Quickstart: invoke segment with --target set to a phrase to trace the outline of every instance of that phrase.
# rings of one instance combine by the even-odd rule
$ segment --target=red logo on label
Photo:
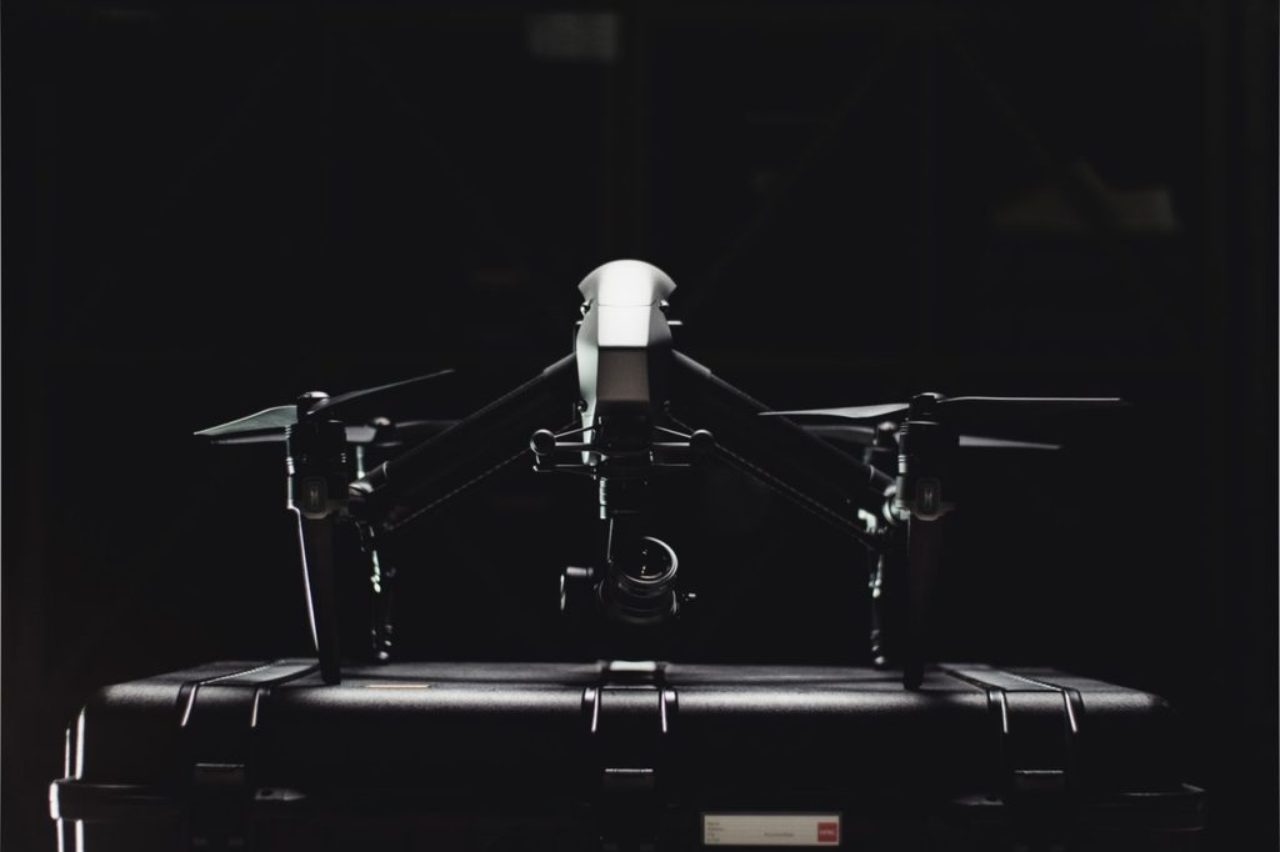
[[[817,825],[817,841],[821,843],[839,843],[839,822],[819,822]]]

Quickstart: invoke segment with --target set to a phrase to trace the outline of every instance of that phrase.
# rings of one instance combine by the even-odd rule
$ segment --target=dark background
[[[1188,780],[1209,788],[1214,849],[1276,848],[1276,6],[1261,2],[991,3],[704,3],[526,7],[458,3],[98,2],[5,3],[3,32],[4,204],[3,847],[52,850],[45,786],[61,772],[63,727],[95,686],[213,659],[306,654],[305,617],[277,447],[209,450],[189,433],[319,387],[335,392],[452,365],[460,376],[423,400],[422,415],[464,414],[566,352],[581,278],[600,261],[633,255],[660,264],[678,283],[672,314],[687,321],[677,345],[750,393],[776,406],[876,403],[928,388],[954,393],[1121,394],[1137,403],[1131,413],[1072,424],[1069,449],[1055,456],[973,451],[967,458],[972,494],[947,565],[947,656],[1056,665],[1166,694],[1183,712]],[[852,542],[734,477],[713,470],[666,486],[670,509],[655,523],[703,589],[703,618],[674,655],[682,659],[865,661],[864,559]],[[425,522],[399,603],[406,655],[447,658],[557,658],[581,653],[557,628],[551,591],[560,565],[592,559],[590,489],[513,468]]]

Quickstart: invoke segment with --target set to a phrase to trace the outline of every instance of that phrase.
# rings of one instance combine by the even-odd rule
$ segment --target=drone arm
[[[383,531],[393,531],[527,452],[529,435],[537,429],[561,425],[568,421],[577,393],[576,361],[571,354],[547,367],[541,374],[441,433],[378,466],[352,484],[351,489],[361,519],[378,525]]]
[[[767,407],[711,373],[707,368],[676,351],[672,373],[673,406],[693,425],[710,430],[716,437],[716,456],[849,533],[872,550],[881,545],[868,535],[857,515],[858,508],[876,509],[883,500],[883,490],[893,481],[881,472],[844,453],[785,419],[760,417]]]

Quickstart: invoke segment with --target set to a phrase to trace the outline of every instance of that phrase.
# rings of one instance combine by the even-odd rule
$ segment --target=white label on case
[[[840,846],[840,814],[714,814],[703,814],[703,844],[709,846]]]

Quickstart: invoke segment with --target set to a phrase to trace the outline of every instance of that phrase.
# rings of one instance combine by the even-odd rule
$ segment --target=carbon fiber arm
[[[351,484],[352,509],[361,519],[384,531],[393,531],[473,485],[495,471],[528,455],[529,436],[538,428],[557,428],[570,421],[579,392],[575,356],[569,355],[547,367],[541,374],[437,435],[379,466]]]
[[[883,544],[867,534],[857,516],[859,507],[879,514],[886,488],[892,482],[885,474],[844,453],[783,418],[757,416],[769,408],[711,373],[709,369],[676,351],[671,378],[672,398],[671,409],[683,426],[710,430],[716,438],[716,456],[853,536],[870,549],[879,549]]]

